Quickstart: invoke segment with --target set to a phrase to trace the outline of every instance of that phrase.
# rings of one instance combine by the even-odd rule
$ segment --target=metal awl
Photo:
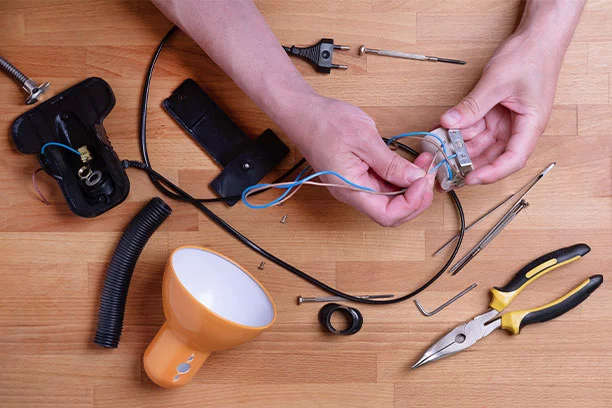
[[[467,231],[480,222],[486,218],[496,210],[508,201],[514,197],[520,192],[526,190],[516,202],[515,204],[521,201],[540,179],[544,177],[556,164],[556,162],[553,162],[546,167],[543,171],[530,180],[516,192],[508,197],[491,209],[477,219],[466,227],[465,231]],[[460,236],[457,234],[447,242],[432,255],[436,256],[449,246],[453,242]]]
[[[340,301],[344,301],[348,300],[339,296],[313,297],[306,297],[298,296],[297,301],[298,305],[304,303],[316,303],[323,302]],[[354,296],[361,299],[381,299],[392,298],[395,296],[392,294],[383,294],[381,295],[366,295]]]
[[[529,205],[523,198],[521,201],[515,204],[493,228],[460,260],[448,271],[454,277],[458,272],[494,239],[515,217],[520,211]]]
[[[362,55],[368,53],[391,57],[409,59],[422,61],[437,62],[441,62],[455,64],[464,65],[467,63],[462,60],[451,59],[424,55],[420,54],[409,53],[394,51],[374,49],[365,47],[365,45],[362,45],[359,50],[359,55]]]

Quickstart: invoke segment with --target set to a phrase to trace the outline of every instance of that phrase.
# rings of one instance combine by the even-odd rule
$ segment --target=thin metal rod
[[[491,214],[497,209],[504,204],[513,197],[515,197],[517,194],[526,189],[522,196],[515,202],[515,205],[521,201],[526,195],[535,185],[538,181],[546,175],[556,164],[556,161],[547,166],[544,170],[530,180],[512,195],[493,208],[473,222],[473,223],[466,227],[465,231],[468,231],[470,228],[486,218],[487,216]],[[435,257],[440,253],[459,237],[459,234],[456,234],[451,240],[446,243],[432,255]]]
[[[483,249],[510,223],[521,210],[529,205],[523,198],[519,203],[515,204],[502,218],[474,247],[449,270],[450,276],[455,276],[460,271]]]
[[[391,57],[407,59],[423,61],[436,62],[441,62],[454,64],[465,65],[466,63],[465,61],[461,60],[444,58],[440,57],[430,56],[420,54],[401,52],[397,51],[383,50],[364,47],[366,45],[362,45],[359,50],[359,55],[362,55],[368,53]]]
[[[434,315],[453,303],[457,300],[476,287],[477,287],[477,283],[474,283],[468,287],[458,294],[434,310],[430,312],[425,311],[420,303],[416,298],[414,301],[415,305],[422,314],[427,317]]]
[[[510,195],[490,209],[486,213],[482,215],[466,227],[465,230],[466,232],[474,226],[481,222],[500,207],[506,203],[514,197],[516,193]],[[434,257],[438,255],[457,239],[459,235],[457,234],[452,238],[448,241],[433,254]]]
[[[298,296],[297,301],[298,305],[304,303],[314,303],[334,301],[346,301],[347,299],[337,296],[313,297],[306,297]],[[364,295],[356,296],[354,297],[365,299],[382,299],[393,298],[395,294],[383,294],[379,295]]]

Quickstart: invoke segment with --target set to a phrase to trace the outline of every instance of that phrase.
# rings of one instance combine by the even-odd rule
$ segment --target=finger
[[[346,203],[353,206],[361,212],[368,216],[380,225],[389,227],[398,225],[401,221],[417,211],[421,206],[423,199],[428,188],[429,184],[426,178],[421,178],[411,184],[404,194],[393,197],[367,194],[362,192],[349,191],[336,197]]]
[[[427,152],[422,152],[424,153],[419,154],[413,163],[417,166],[426,171],[429,167],[430,166],[432,161],[433,161],[433,156],[432,154]]]
[[[471,185],[478,184],[487,184],[495,182],[510,175],[524,167],[527,160],[535,148],[538,138],[542,131],[543,127],[536,124],[535,119],[521,115],[517,115],[514,120],[513,133],[510,138],[504,152],[491,163],[475,170],[466,176],[466,182]],[[494,154],[493,149],[489,154]]]
[[[416,217],[430,205],[431,201],[427,195],[431,194],[433,198],[433,184],[429,178],[421,178],[413,183],[413,184],[403,195],[395,197],[389,201],[386,211],[391,220],[390,226],[394,227],[398,226],[407,221]]]
[[[472,139],[468,143],[467,141],[465,145],[468,151],[469,157],[476,157],[480,155],[490,146],[496,142],[495,138],[490,132],[486,132]]]
[[[389,149],[387,145],[382,141],[375,143],[369,149],[363,153],[362,159],[383,179],[397,186],[403,187],[407,187],[416,180],[425,176],[425,171],[421,168],[405,159]]]
[[[428,208],[429,208],[433,201],[434,194],[433,189],[435,185],[435,177],[432,173],[431,179],[428,174],[428,187],[427,187],[421,203],[417,210],[412,213],[398,222],[397,222],[395,226],[398,226],[417,217]]]
[[[481,133],[486,130],[486,123],[484,118],[472,125],[466,128],[461,129],[461,134],[463,138],[466,142],[470,140]]]
[[[442,115],[441,120],[442,126],[446,128],[466,128],[475,125],[488,112],[505,97],[499,90],[498,79],[485,73],[470,93],[454,107]]]

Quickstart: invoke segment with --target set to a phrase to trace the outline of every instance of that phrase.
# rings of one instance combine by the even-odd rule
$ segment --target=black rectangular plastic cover
[[[257,183],[270,171],[275,168],[289,151],[288,147],[282,142],[272,130],[266,129],[260,137],[254,140],[248,137],[202,89],[193,79],[187,79],[163,102],[163,106],[166,110],[178,123],[201,147],[205,149],[216,162],[224,168],[220,175],[209,185],[221,197],[240,195],[245,188]],[[227,200],[228,205],[234,205],[238,200]]]

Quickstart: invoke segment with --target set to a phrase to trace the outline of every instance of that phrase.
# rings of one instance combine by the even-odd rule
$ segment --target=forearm
[[[195,0],[153,0],[157,7],[173,22],[195,41],[233,80],[260,108],[287,132],[298,105],[297,101],[306,100],[315,93],[294,66],[252,1],[222,0],[209,1]]]
[[[572,38],[584,7],[586,0],[528,0],[526,4],[524,13],[519,26],[516,31],[515,35],[527,35],[534,38],[534,40],[545,44],[551,53],[558,55],[562,58]]]

